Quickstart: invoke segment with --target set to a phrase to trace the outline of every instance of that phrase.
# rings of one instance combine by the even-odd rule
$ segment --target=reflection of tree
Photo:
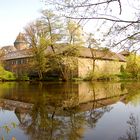
[[[91,109],[91,111],[90,111],[88,116],[87,117],[87,122],[90,127],[93,128],[97,125],[96,124],[101,117],[107,112],[108,112],[113,108],[106,106],[104,107],[103,107],[99,109]]]
[[[79,107],[77,106],[75,107],[66,109],[66,113],[68,117],[69,115],[69,121],[68,119],[66,126],[67,124],[67,131],[66,136],[68,140],[77,140],[82,138],[83,129],[84,121],[85,123],[85,118],[83,113],[78,113],[79,111]]]
[[[100,118],[105,114],[103,113],[109,112],[112,108],[107,106],[107,105],[100,102],[100,100],[96,100],[97,97],[96,96],[94,84],[92,84],[92,94],[93,98],[91,99],[93,99],[91,109],[88,111],[87,116],[87,122],[90,127],[93,128],[97,125],[96,124]],[[102,107],[98,109],[97,109],[99,105],[100,106]]]
[[[135,118],[133,114],[131,114],[128,121],[127,122],[128,126],[129,124],[129,129],[127,130],[126,135],[119,138],[119,140],[138,140],[139,139],[138,132],[139,132],[138,129],[138,118]]]
[[[42,95],[37,96],[36,101],[31,111],[30,112],[30,121],[25,121],[29,123],[27,124],[26,122],[26,128],[24,127],[26,130],[27,134],[28,134],[35,140],[37,139],[42,140],[61,140],[65,139],[72,140],[77,140],[81,138],[82,136],[81,132],[83,125],[84,118],[82,114],[81,113],[77,113],[79,108],[78,107],[74,107],[63,110],[61,103],[61,100],[56,98],[57,99],[51,97],[51,98],[45,94],[40,94]],[[63,111],[64,117],[60,116]]]
[[[35,104],[34,105],[30,115],[31,117],[31,122],[28,127],[27,129],[27,133],[31,135],[32,135],[32,139],[36,139],[43,140],[41,139],[49,140],[53,140],[53,139],[58,137],[56,132],[55,134],[54,132],[58,130],[59,130],[59,125],[63,124],[62,123],[60,119],[55,118],[55,113],[56,109],[55,105],[54,107],[51,111],[53,112],[51,113],[49,113],[48,110],[49,110],[47,106],[47,104],[46,106],[48,100],[45,99],[47,98],[40,96],[38,96],[38,99],[37,99]]]

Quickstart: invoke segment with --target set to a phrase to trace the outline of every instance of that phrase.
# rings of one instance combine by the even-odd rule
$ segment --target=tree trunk
[[[89,46],[92,57],[93,62],[92,67],[94,73],[95,67],[95,59],[96,61],[93,51],[94,50],[90,47]]]
[[[62,71],[61,73],[62,77],[62,81],[68,81],[68,76],[66,72]]]
[[[43,75],[41,70],[38,71],[39,79],[40,80],[44,79],[43,78]]]

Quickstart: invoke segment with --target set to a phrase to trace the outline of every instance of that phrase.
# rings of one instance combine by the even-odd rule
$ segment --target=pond
[[[95,82],[91,83],[87,82],[70,82],[66,83],[44,82],[8,82],[0,83],[0,139],[5,138],[3,139],[9,140],[13,139],[20,140],[136,140],[140,139],[140,82],[136,82]]]

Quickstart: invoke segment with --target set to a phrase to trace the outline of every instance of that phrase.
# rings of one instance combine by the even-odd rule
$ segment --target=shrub
[[[19,75],[17,78],[17,80],[28,81],[29,80],[29,76],[26,74],[22,74],[24,75]]]
[[[93,72],[89,72],[88,75],[83,79],[88,81],[97,80],[104,80],[102,81],[116,80],[117,78],[117,76],[116,75],[108,74],[98,74]]]
[[[16,79],[15,75],[11,72],[4,70],[4,69],[1,65],[0,67],[0,79],[3,80],[15,80]]]

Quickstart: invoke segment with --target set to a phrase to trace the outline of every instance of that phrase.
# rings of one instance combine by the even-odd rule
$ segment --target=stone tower
[[[24,34],[20,33],[19,34],[16,39],[14,43],[14,47],[18,50],[22,50],[27,48],[27,45],[25,39]]]

